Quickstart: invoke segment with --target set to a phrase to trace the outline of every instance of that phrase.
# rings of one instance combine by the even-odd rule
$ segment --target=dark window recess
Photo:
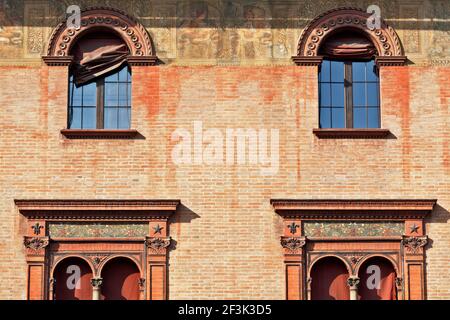
[[[125,65],[119,70],[103,77],[97,78],[95,81],[78,86],[75,84],[73,75],[70,76],[69,87],[69,104],[68,125],[69,129],[129,129],[131,117],[131,72],[129,66]]]
[[[373,59],[369,61],[328,60],[324,60],[321,66],[319,74],[319,82],[320,128],[380,128],[380,114],[379,81],[378,72]]]

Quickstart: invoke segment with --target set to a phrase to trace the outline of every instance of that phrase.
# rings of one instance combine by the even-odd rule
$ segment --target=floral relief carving
[[[288,249],[291,253],[296,253],[300,252],[303,247],[306,243],[306,238],[302,237],[282,237],[281,240],[281,244],[283,248]]]
[[[423,236],[419,237],[404,237],[402,241],[403,246],[406,248],[407,252],[412,253],[414,254],[419,252],[420,248],[424,247],[428,242],[428,237],[426,236]]]
[[[172,241],[171,237],[164,238],[156,237],[146,238],[146,245],[152,252],[157,253],[164,253],[164,250],[168,248],[170,245]]]
[[[49,238],[47,237],[25,237],[24,239],[24,243],[25,247],[31,249],[35,251],[39,251],[39,250],[43,249],[48,246],[49,242]]]

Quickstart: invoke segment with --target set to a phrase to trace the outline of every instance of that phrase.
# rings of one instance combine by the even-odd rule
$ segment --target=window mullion
[[[105,87],[104,82],[104,78],[100,78],[102,79],[97,80],[97,108],[96,112],[97,120],[97,129],[104,129],[104,89]]]
[[[345,71],[344,69],[345,77],[345,86],[344,84],[345,92],[345,104],[346,124],[346,128],[353,128],[353,99],[352,66],[352,62],[345,62]]]

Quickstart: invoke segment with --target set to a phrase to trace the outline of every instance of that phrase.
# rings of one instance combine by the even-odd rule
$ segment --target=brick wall
[[[265,67],[184,66],[133,67],[133,97],[132,126],[145,138],[132,140],[67,140],[60,135],[60,130],[66,127],[67,111],[67,71],[65,67],[0,67],[0,156],[0,299],[26,299],[26,267],[22,242],[23,224],[12,199],[55,199],[62,198],[85,199],[133,199],[172,198],[181,199],[183,206],[172,219],[170,234],[176,242],[176,248],[169,253],[169,299],[224,298],[285,299],[285,274],[279,238],[284,225],[268,202],[273,198],[437,198],[439,205],[427,223],[427,232],[431,240],[427,250],[427,286],[429,299],[450,299],[449,249],[450,233],[450,175],[449,126],[450,68],[424,67],[384,67],[381,73],[382,127],[392,130],[392,137],[388,139],[319,139],[311,133],[318,123],[316,68],[291,66]],[[171,153],[175,143],[170,137],[176,129],[183,128],[193,132],[193,121],[202,121],[204,129],[216,128],[225,133],[226,128],[280,129],[280,167],[277,176],[261,176],[259,167],[248,165],[189,165],[177,166],[172,162]]]

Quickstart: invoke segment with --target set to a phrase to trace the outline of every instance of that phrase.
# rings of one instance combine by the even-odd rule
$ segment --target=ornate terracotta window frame
[[[271,203],[276,213],[283,217],[284,231],[281,240],[284,256],[286,279],[286,299],[291,300],[302,300],[311,299],[311,282],[310,273],[313,264],[320,259],[331,256],[341,259],[346,265],[349,272],[349,279],[358,280],[358,272],[361,265],[368,259],[372,257],[382,257],[388,259],[393,265],[396,272],[396,287],[399,300],[426,299],[425,282],[425,249],[428,239],[424,229],[424,218],[432,212],[437,200],[422,199],[418,200],[303,200],[272,199]],[[397,227],[402,229],[399,234],[383,233],[375,236],[359,235],[361,234],[332,236],[326,234],[312,235],[305,233],[306,224],[336,223],[340,224],[361,223],[365,222],[383,224],[395,223]],[[357,281],[349,281],[350,296],[356,299],[357,295]]]
[[[179,200],[14,200],[21,215],[25,217],[25,227],[24,242],[27,265],[27,300],[52,300],[54,296],[54,287],[53,271],[56,265],[65,258],[74,257],[79,257],[85,260],[91,267],[93,274],[92,285],[94,299],[98,299],[100,290],[102,268],[108,260],[117,257],[125,257],[135,262],[141,272],[140,287],[140,299],[145,300],[160,300],[167,299],[167,287],[168,253],[172,240],[168,233],[170,216],[175,213],[180,202]],[[129,225],[139,224],[139,235],[127,233],[116,237],[93,234],[80,235],[72,232],[53,235],[52,225],[64,225],[69,228],[80,223],[88,225],[103,223]]]
[[[89,32],[101,28],[109,30],[119,36],[127,45],[130,51],[127,61],[130,67],[154,66],[159,62],[155,52],[153,41],[144,26],[135,19],[124,12],[113,8],[105,7],[89,7],[81,11],[81,25],[79,29],[72,28],[68,28],[66,21],[62,21],[54,30],[50,38],[47,49],[47,55],[42,57],[43,61],[50,67],[66,67],[68,76],[69,68],[73,62],[73,57],[68,55],[71,49],[78,39]],[[61,134],[68,139],[131,139],[137,136],[137,131],[133,129],[127,130],[107,130],[103,129],[93,130],[80,130],[62,129]]]
[[[353,30],[364,34],[374,45],[378,53],[375,57],[375,62],[378,68],[388,66],[402,66],[406,64],[407,58],[405,54],[399,38],[394,29],[381,20],[381,28],[372,30],[367,27],[367,21],[371,14],[367,13],[361,9],[355,8],[342,7],[328,11],[318,16],[309,23],[303,31],[300,37],[297,48],[297,55],[292,57],[293,62],[299,66],[320,66],[323,60],[323,56],[319,55],[319,50],[322,44],[331,36],[342,30]],[[353,129],[349,128],[339,129],[321,129],[315,128],[312,133],[319,138],[372,138],[376,139],[385,138],[390,135],[390,131],[386,129]]]

